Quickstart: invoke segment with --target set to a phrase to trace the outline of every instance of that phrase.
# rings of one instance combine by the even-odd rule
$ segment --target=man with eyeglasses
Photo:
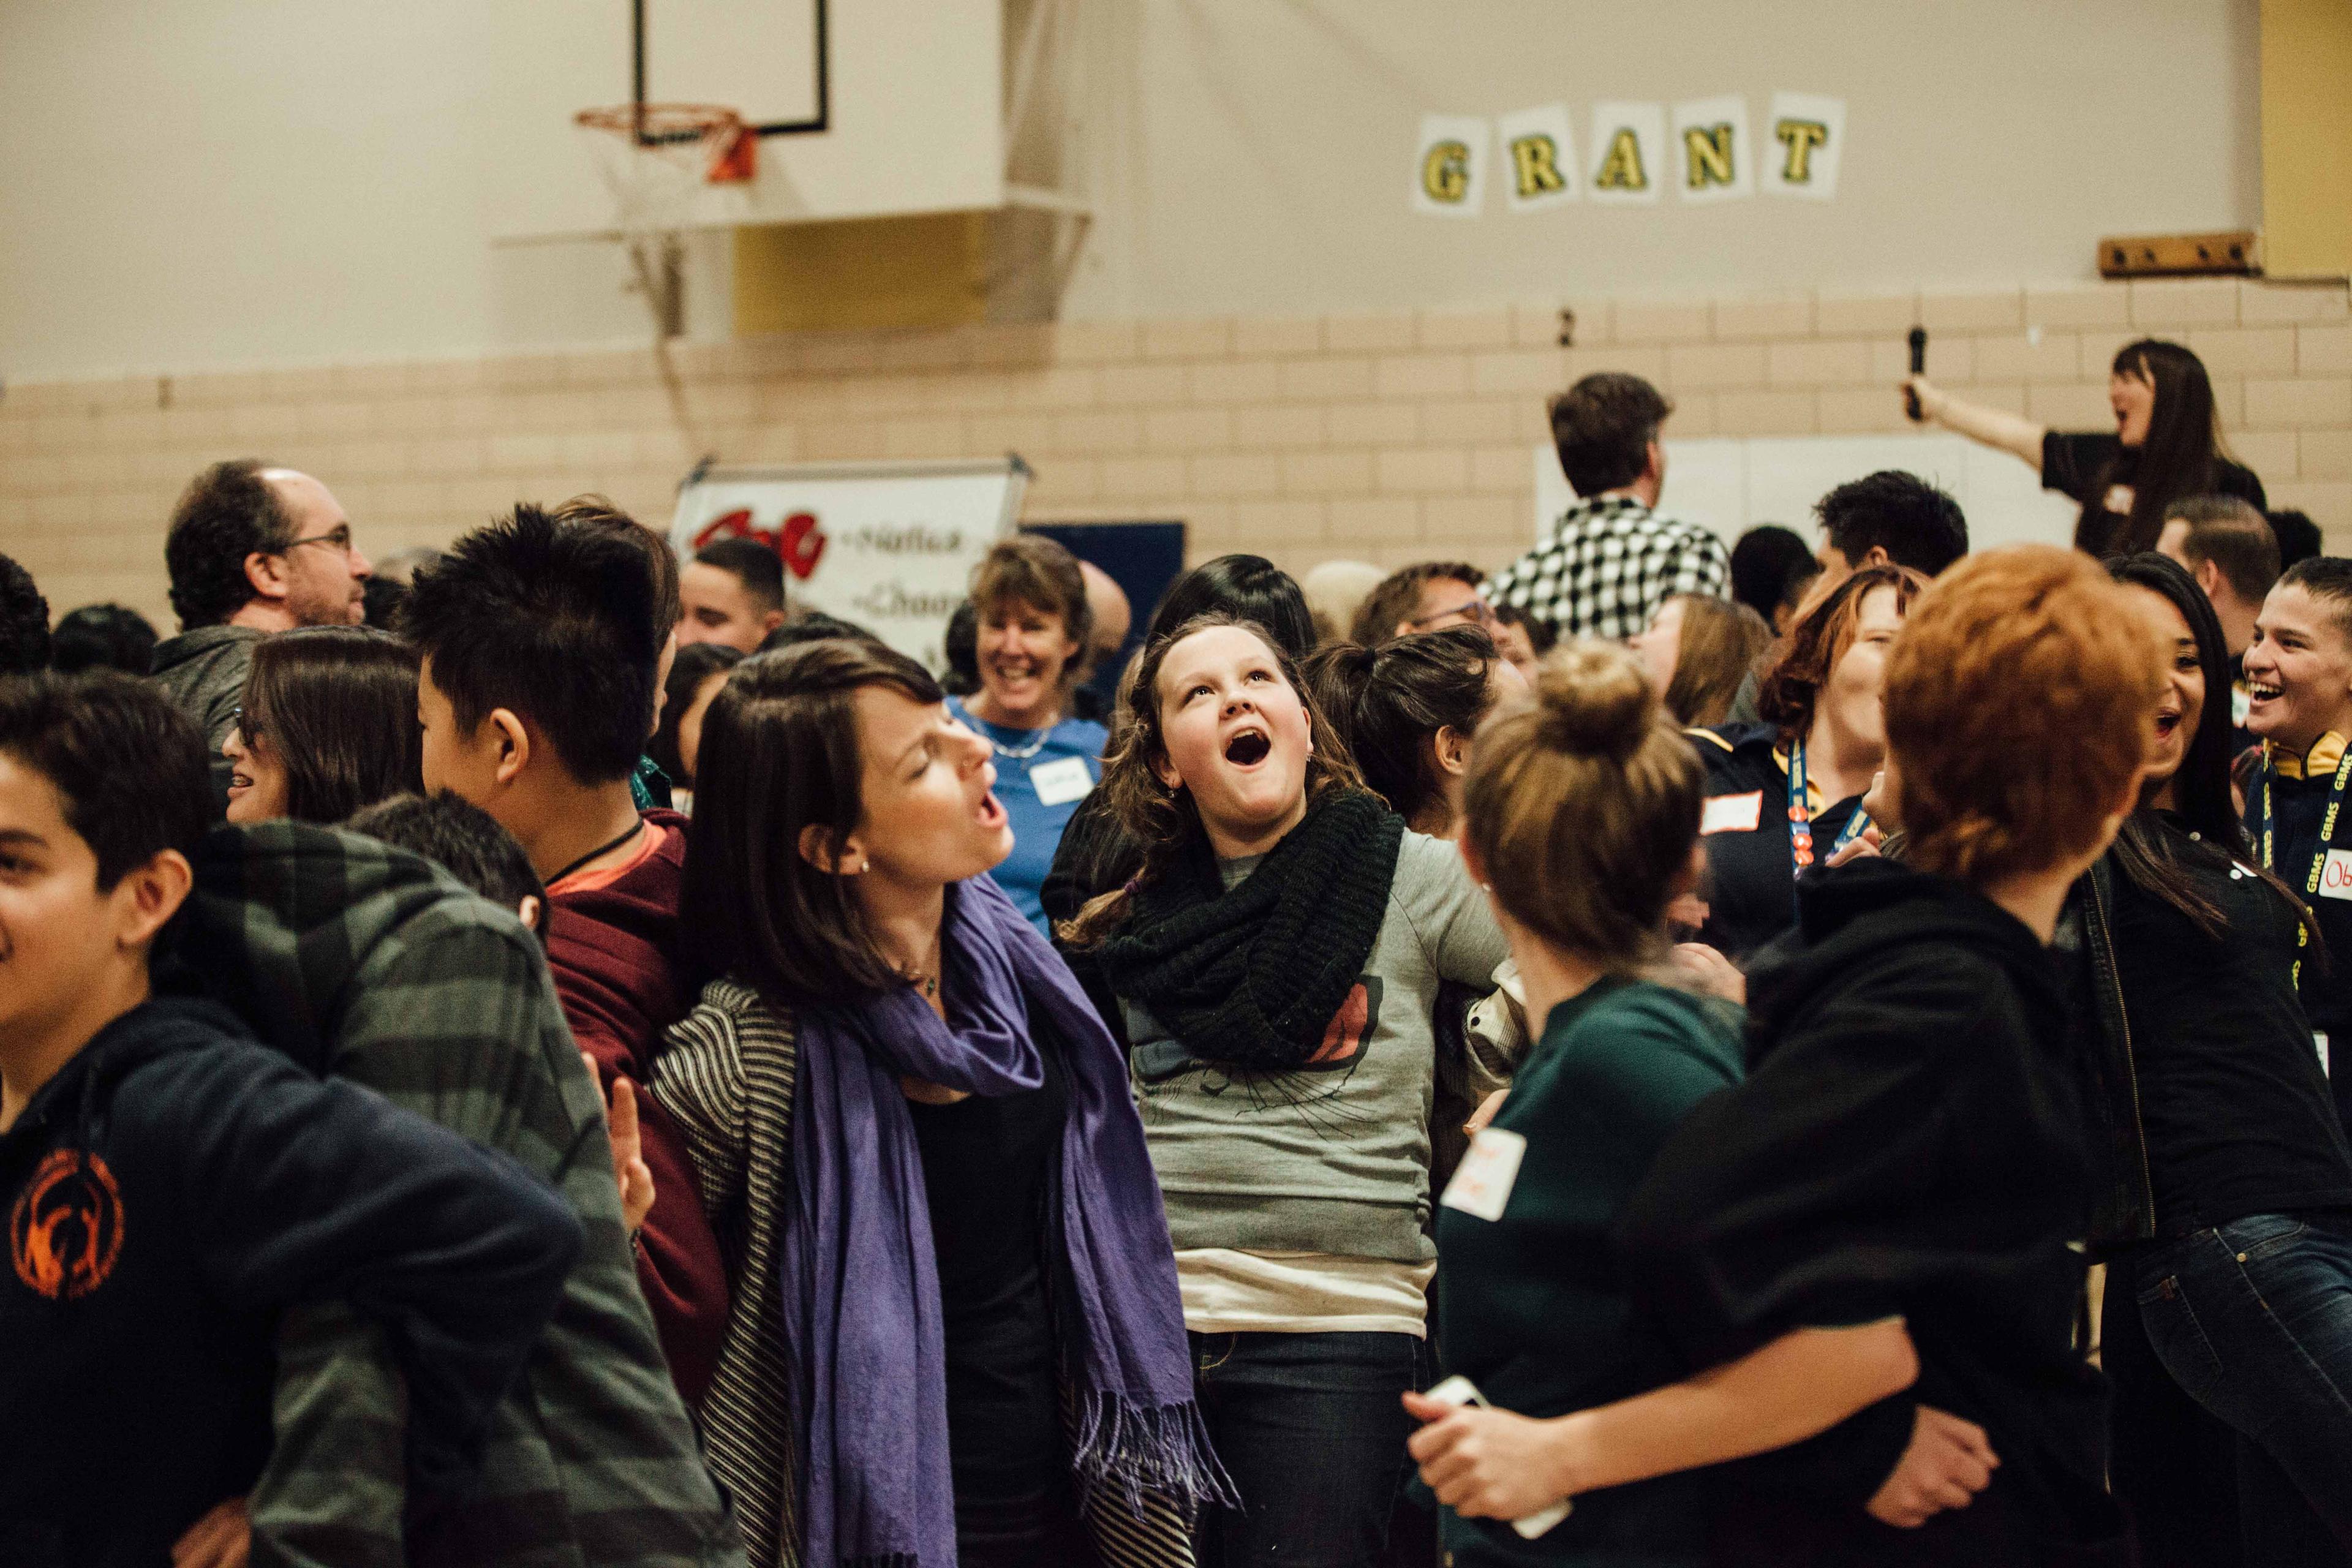
[[[1424,562],[1401,568],[1378,584],[1360,606],[1350,633],[1351,640],[1368,648],[1405,636],[1462,625],[1477,625],[1492,633],[1496,625],[1494,612],[1484,592],[1484,574],[1471,564],[1456,562]]]
[[[201,726],[212,752],[211,772],[224,812],[231,766],[220,751],[241,698],[253,646],[263,636],[300,626],[360,624],[363,618],[363,591],[372,565],[354,542],[352,525],[332,493],[314,477],[253,458],[213,464],[195,478],[174,509],[164,545],[171,598],[182,633],[156,647],[150,673],[163,692]]]

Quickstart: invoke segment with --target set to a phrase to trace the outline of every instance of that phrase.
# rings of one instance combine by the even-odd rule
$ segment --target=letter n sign
[[[1746,197],[1755,193],[1754,152],[1748,142],[1748,121],[1744,96],[1731,96],[1677,103],[1674,108],[1675,184],[1683,201],[1706,202]]]

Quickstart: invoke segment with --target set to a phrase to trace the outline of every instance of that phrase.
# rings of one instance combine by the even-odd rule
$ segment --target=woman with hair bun
[[[1416,831],[1444,839],[1456,837],[1473,736],[1480,722],[1504,694],[1525,690],[1527,681],[1482,627],[1454,626],[1398,638],[1374,648],[1342,643],[1317,650],[1302,671],[1310,689],[1363,771],[1366,784]]]

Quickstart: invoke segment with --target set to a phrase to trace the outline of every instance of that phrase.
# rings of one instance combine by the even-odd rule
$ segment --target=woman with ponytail
[[[1371,793],[1271,633],[1224,614],[1195,616],[1153,640],[1124,682],[1125,725],[1106,763],[1103,789],[1145,855],[1135,879],[1087,905],[1066,935],[1097,952],[1128,1024],[1133,1085],[1165,1197],[1201,1405],[1241,1506],[1210,1510],[1201,1528],[1204,1557],[1215,1563],[1367,1565],[1379,1556],[1403,1471],[1404,1393],[1421,1386],[1426,1287],[1435,1264],[1429,1237],[1433,1002],[1444,981],[1484,986],[1507,953],[1503,939],[1454,846],[1412,831]]]

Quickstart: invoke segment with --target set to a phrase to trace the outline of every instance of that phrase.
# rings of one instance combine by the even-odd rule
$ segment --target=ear
[[[532,738],[525,722],[511,710],[499,707],[487,715],[478,734],[491,749],[493,782],[502,786],[513,784],[533,759]]]
[[[1654,480],[1662,481],[1665,465],[1662,444],[1654,438],[1646,445],[1643,474],[1643,478]]]
[[[116,922],[116,941],[119,948],[146,947],[182,906],[193,887],[193,870],[187,858],[177,850],[167,849],[125,873],[111,893]]]
[[[286,599],[289,592],[285,557],[263,552],[253,552],[247,556],[244,563],[245,574],[255,597],[274,601]]]
[[[2210,559],[2200,563],[2195,569],[2194,579],[2210,602],[2213,602],[2217,592],[2222,587],[2224,580],[2217,563]]]
[[[781,608],[764,613],[761,618],[763,641],[766,635],[772,633],[783,625],[787,617],[785,612]]]
[[[1859,564],[1858,570],[1892,564],[1891,558],[1884,547],[1879,545],[1872,545]]]
[[[1465,774],[1470,749],[1470,741],[1452,725],[1441,726],[1431,741],[1436,765],[1443,773],[1458,777]]]
[[[854,832],[841,838],[837,846],[833,842],[830,830],[818,824],[808,824],[803,829],[796,847],[804,861],[824,874],[837,876],[852,876],[863,873],[867,868],[868,858],[858,836]]]
[[[1172,795],[1184,787],[1182,779],[1163,751],[1154,751],[1148,763],[1153,773]]]
[[[518,918],[529,930],[538,930],[542,900],[536,895],[525,895],[519,902],[517,910]]]

